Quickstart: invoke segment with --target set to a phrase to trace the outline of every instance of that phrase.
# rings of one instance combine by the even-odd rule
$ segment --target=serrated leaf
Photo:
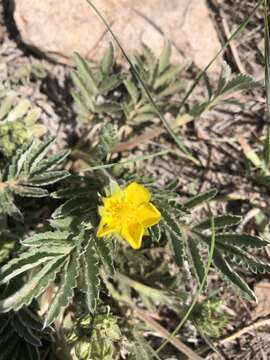
[[[228,81],[230,80],[231,76],[232,73],[231,68],[228,63],[224,62],[223,63],[223,67],[221,72],[220,75],[218,82],[217,91],[216,89],[216,94],[219,94],[225,86]]]
[[[226,280],[240,290],[247,298],[248,299],[252,301],[257,301],[256,297],[254,293],[249,287],[245,281],[232,269],[230,265],[222,256],[217,250],[215,250],[213,258],[213,262],[215,266],[219,269]]]
[[[21,288],[13,294],[4,299],[0,300],[0,312],[6,312],[12,310],[18,311],[22,306],[30,304],[34,298],[37,298],[48,286],[51,283],[55,280],[57,274],[60,270],[62,266],[66,259],[66,256],[57,256],[45,264],[43,268],[39,271],[35,273],[33,277]]]
[[[36,140],[33,144],[31,148],[31,151],[25,162],[24,168],[26,173],[32,173],[39,164],[44,157],[55,140],[54,138],[50,138],[43,142],[41,142]]]
[[[102,94],[107,93],[117,88],[122,82],[122,76],[118,75],[113,75],[109,77],[111,78],[106,79],[100,84],[99,88],[99,92]]]
[[[28,158],[29,152],[32,148],[33,144],[33,142],[31,142],[27,144],[17,150],[15,155],[12,159],[11,165],[9,166],[8,171],[8,180],[16,180],[19,176],[21,172],[22,171],[27,158]]]
[[[41,343],[40,339],[36,336],[35,335],[29,327],[25,326],[23,322],[21,321],[20,320],[19,316],[18,316],[14,314],[12,317],[12,318],[11,322],[14,328],[20,337],[24,339],[29,343],[34,346],[41,346],[42,343]]]
[[[95,112],[98,113],[110,113],[117,112],[121,111],[121,108],[119,104],[117,103],[110,102],[101,104],[95,106]]]
[[[230,256],[230,261],[242,266],[243,268],[243,266],[253,272],[269,272],[270,270],[270,264],[262,262],[261,260],[257,258],[240,248],[226,243],[226,244],[217,243],[216,245],[217,249],[219,249],[227,255]]]
[[[85,60],[77,53],[75,53],[73,57],[73,59],[76,65],[78,73],[80,77],[87,89],[89,91],[93,94],[97,95],[98,94],[98,90],[96,82],[92,72],[89,66]]]
[[[96,249],[103,264],[106,270],[110,276],[113,276],[115,271],[114,268],[113,259],[111,255],[109,247],[107,246],[105,242],[106,240],[100,238],[96,238],[98,239],[95,239],[95,243]]]
[[[125,80],[123,82],[132,100],[132,102],[134,105],[138,102],[140,94],[133,80],[129,78]]]
[[[32,172],[29,173],[32,175],[36,175],[41,173],[45,171],[48,171],[55,167],[57,165],[64,161],[66,158],[70,153],[70,151],[68,150],[63,150],[61,151],[60,151],[56,154],[51,156],[47,159],[43,160],[36,166]]]
[[[232,245],[249,247],[258,248],[266,246],[270,244],[268,241],[263,240],[258,237],[243,233],[242,234],[232,233],[226,233],[224,234],[220,234],[216,235],[216,242],[221,243],[228,243]]]
[[[165,97],[173,95],[177,93],[184,88],[184,85],[182,80],[177,80],[160,92],[159,92],[158,96],[161,97]]]
[[[111,42],[110,42],[108,47],[101,62],[101,70],[104,75],[107,76],[111,73],[114,63],[114,49]]]
[[[47,231],[43,233],[36,233],[32,236],[25,238],[22,243],[25,246],[33,246],[37,247],[44,246],[49,246],[66,245],[65,242],[68,242],[68,237],[72,234],[68,231],[64,231],[63,230],[59,231]]]
[[[91,313],[94,313],[96,308],[98,297],[99,299],[99,290],[100,286],[99,273],[98,258],[97,260],[96,252],[93,239],[91,239],[88,244],[86,251],[83,255],[84,277],[85,281],[86,297],[86,301],[88,308]]]
[[[69,261],[67,261],[63,269],[63,275],[62,273],[61,283],[57,292],[55,296],[50,304],[49,310],[47,314],[45,319],[44,326],[45,327],[49,325],[54,322],[61,312],[68,306],[70,301],[73,296],[74,292],[74,288],[76,287],[77,283],[77,278],[79,274],[79,264],[80,256],[77,251],[73,251],[73,252],[70,256]]]
[[[75,215],[79,214],[78,213],[78,212],[86,210],[90,208],[91,208],[88,198],[84,199],[81,197],[76,197],[66,201],[66,202],[58,207],[51,216],[54,219],[60,218],[64,216]]]
[[[172,51],[171,42],[167,40],[166,40],[163,47],[161,54],[159,58],[159,64],[158,73],[160,74],[164,72],[168,67],[170,65],[171,49]]]
[[[190,237],[188,239],[189,250],[193,265],[194,265],[195,273],[198,280],[201,285],[205,275],[205,267],[202,259],[197,245],[195,241],[195,240]]]
[[[84,101],[86,101],[90,102],[91,100],[91,96],[94,94],[86,88],[86,86],[76,71],[72,71],[71,74],[71,78],[76,88],[80,93],[81,94]],[[74,99],[75,99],[76,101],[76,97],[74,98],[74,94],[76,94],[74,91],[72,94]],[[77,99],[78,101],[78,98]]]
[[[9,189],[12,191],[12,192],[23,197],[36,197],[38,198],[45,197],[49,196],[49,192],[47,190],[39,188],[29,186],[17,185]]]
[[[157,89],[169,83],[177,77],[175,76],[178,76],[184,68],[184,66],[180,65],[171,65],[160,77],[159,76],[155,82],[154,87],[156,89]]]
[[[209,201],[215,197],[217,193],[217,190],[215,189],[211,189],[207,191],[199,194],[193,197],[183,204],[183,207],[187,209],[191,209],[205,202]]]
[[[54,258],[58,256],[62,256],[66,254],[70,251],[70,247],[66,246],[66,247],[51,246],[49,247],[45,247],[37,249],[31,249],[23,253],[16,258],[14,258],[2,267],[0,269],[0,284],[6,283],[15,277],[46,262],[50,261]]]
[[[152,226],[149,230],[150,234],[153,240],[158,243],[160,241],[161,237],[161,230],[159,224],[158,224],[154,226]]]
[[[230,226],[238,224],[241,220],[241,216],[223,215],[222,216],[214,217],[215,227],[216,228],[221,228],[226,226]],[[194,229],[204,230],[211,229],[211,219],[208,219],[194,226]]]
[[[183,236],[179,227],[174,218],[170,216],[168,212],[163,210],[162,212],[162,216],[166,226],[167,230],[166,232],[167,236],[171,242],[171,243],[174,253],[176,263],[180,268],[183,264],[184,250],[184,241]]]
[[[141,45],[142,49],[142,52],[148,66],[150,73],[153,72],[153,67],[155,67],[156,62],[156,58],[154,54],[147,45],[146,45],[142,43]]]
[[[26,307],[17,312],[17,315],[24,324],[26,324],[27,327],[33,329],[33,330],[44,331],[47,333],[52,334],[53,332],[53,330],[52,329],[48,327],[47,329],[42,329],[43,327],[43,323],[42,323],[40,318],[37,316],[31,311]]]
[[[60,170],[62,171],[50,171],[39,174],[33,176],[28,180],[24,183],[25,182],[19,182],[23,185],[40,186],[44,186],[53,184],[62,180],[70,176],[69,172],[65,170]]]
[[[78,115],[82,117],[82,118],[86,118],[86,119],[90,116],[90,112],[88,107],[85,102],[82,96],[78,93],[74,91],[72,91],[71,94],[73,99],[75,103],[75,108],[78,113]]]
[[[23,220],[23,216],[22,214],[15,204],[12,195],[5,191],[4,192],[0,192],[0,213],[4,213],[8,215],[13,217],[18,220],[21,221]]]

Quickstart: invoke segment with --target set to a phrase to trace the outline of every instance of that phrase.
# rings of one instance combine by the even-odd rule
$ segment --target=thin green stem
[[[121,165],[133,162],[146,160],[160,156],[165,155],[171,152],[170,150],[166,150],[158,152],[151,154],[133,157],[129,159],[116,163],[105,164],[82,169],[82,171],[90,171],[104,169],[111,168],[117,166],[121,166]]]
[[[175,337],[185,323],[188,319],[194,308],[197,302],[199,297],[203,290],[207,280],[208,275],[212,262],[215,246],[215,228],[214,219],[212,215],[211,220],[211,228],[212,232],[211,243],[208,257],[208,261],[204,276],[202,281],[196,293],[192,302],[185,315],[181,321],[175,329],[170,335],[160,346],[156,351],[158,353],[170,342],[173,337]]]

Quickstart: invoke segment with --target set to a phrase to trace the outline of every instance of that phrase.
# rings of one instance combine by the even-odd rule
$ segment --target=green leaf
[[[99,273],[98,259],[97,257],[93,239],[90,239],[85,253],[82,255],[83,259],[84,273],[85,284],[86,294],[86,301],[88,308],[91,313],[94,313],[96,308],[98,297],[99,299],[99,290],[100,286]]]
[[[194,239],[193,240],[190,236],[188,239],[189,250],[193,265],[194,265],[195,273],[198,280],[201,285],[205,275],[205,266],[201,257],[200,254],[197,244]]]
[[[219,252],[219,251],[215,250],[213,258],[214,265],[220,270],[225,279],[235,287],[241,291],[247,298],[248,300],[255,301],[257,300],[255,295],[254,293],[249,287],[243,279],[232,269],[230,265],[222,256]]]
[[[29,343],[34,346],[41,346],[42,344],[40,340],[37,336],[35,336],[31,329],[26,326],[25,325],[20,319],[18,316],[13,316],[12,319],[12,324],[14,328],[20,337],[23,338]]]
[[[70,176],[69,172],[65,170],[60,170],[62,171],[54,171],[46,172],[33,176],[28,180],[24,183],[25,182],[19,182],[23,185],[42,186],[50,185],[60,181]]]
[[[78,73],[81,79],[87,88],[87,90],[96,95],[98,94],[98,90],[97,85],[92,72],[86,61],[77,53],[75,53],[73,57],[73,59],[76,65]]]
[[[132,102],[134,105],[138,102],[140,94],[137,87],[136,86],[132,80],[133,79],[127,78],[129,79],[124,80],[124,82],[123,82],[132,100]]]
[[[205,202],[209,201],[215,197],[217,193],[217,190],[215,189],[211,189],[207,191],[199,194],[193,197],[183,204],[183,207],[187,209],[191,209]]]
[[[22,288],[21,288],[13,294],[4,299],[0,300],[0,311],[5,312],[12,310],[18,311],[22,306],[30,304],[34,298],[37,298],[48,286],[51,283],[55,280],[57,274],[60,270],[66,260],[66,256],[57,256],[51,260],[46,263],[42,269],[34,274],[34,276],[25,283]]]
[[[25,162],[24,168],[26,173],[32,173],[40,163],[41,161],[45,156],[51,146],[55,141],[55,139],[54,138],[50,138],[43,142],[38,141],[34,141],[34,142],[30,149],[30,153]]]
[[[174,219],[167,211],[163,210],[162,212],[162,216],[165,223],[167,229],[166,234],[171,243],[174,253],[176,264],[181,267],[183,265],[184,249],[184,241],[182,233],[178,225]]]
[[[226,234],[222,234],[216,235],[216,242],[219,243],[228,243],[232,245],[250,247],[256,248],[260,248],[266,246],[270,244],[268,241],[263,240],[258,237],[247,234],[224,233]]]
[[[59,249],[54,247],[50,248],[36,249],[32,249],[28,251],[23,253],[18,257],[11,260],[5,265],[0,269],[0,284],[6,283],[15,277],[25,272],[51,260],[56,256],[64,254]]]
[[[13,217],[18,220],[21,221],[23,220],[23,215],[14,203],[14,199],[13,199],[12,195],[5,191],[4,192],[0,192],[0,213],[3,213]]]
[[[224,252],[226,254],[230,255],[230,261],[236,263],[236,264],[248,269],[253,272],[257,273],[262,272],[260,273],[269,272],[270,270],[270,264],[262,262],[261,260],[252,255],[240,248],[226,243],[217,243],[217,248]]]
[[[52,169],[57,165],[65,160],[66,158],[70,153],[70,151],[68,150],[64,150],[57,152],[57,154],[51,156],[47,159],[43,160],[36,166],[35,167],[33,171],[31,171],[31,175],[35,175],[43,173],[44,171],[48,171]]]
[[[160,74],[164,72],[168,67],[170,65],[171,49],[172,51],[171,42],[167,40],[166,40],[163,47],[161,54],[159,58],[159,64],[158,73]]]
[[[215,225],[216,228],[221,228],[238,224],[241,220],[241,216],[223,215],[222,216],[214,217]],[[194,226],[194,229],[203,230],[211,229],[211,219],[208,219]]]
[[[113,90],[114,89],[119,86],[122,82],[122,76],[117,75],[113,75],[108,78],[105,78],[103,82],[99,85],[99,92],[102,94],[106,93]]]
[[[61,312],[68,306],[70,301],[73,296],[74,292],[74,288],[76,287],[77,283],[77,278],[79,274],[79,265],[80,255],[77,251],[73,251],[69,259],[66,263],[63,269],[63,273],[61,279],[61,283],[57,292],[55,296],[50,304],[49,310],[47,314],[45,319],[44,326],[47,326],[54,322]]]
[[[63,245],[69,247],[68,239],[71,234],[69,231],[65,231],[61,230],[62,231],[47,231],[43,233],[36,233],[32,236],[25,238],[22,243],[25,246],[33,246],[37,247],[44,246],[61,246]]]
[[[164,91],[159,92],[158,96],[161,97],[165,97],[173,95],[177,93],[184,88],[184,85],[182,80],[177,80],[163,90]]]
[[[47,190],[39,188],[28,186],[16,185],[11,188],[12,192],[23,197],[35,197],[39,198],[41,197],[45,197],[49,196],[49,194]]]
[[[150,233],[150,234],[153,240],[157,243],[159,243],[159,242],[161,238],[161,230],[159,224],[158,224],[154,226],[153,226],[149,229]]]
[[[182,66],[184,65],[172,65],[155,81],[154,88],[156,89],[169,83],[173,80],[180,74],[184,67]]]
[[[101,70],[104,75],[107,76],[111,73],[114,63],[114,49],[111,42],[110,41],[108,49],[106,51],[101,63]]]
[[[106,270],[110,276],[113,276],[115,271],[114,268],[113,259],[109,248],[107,244],[106,245],[106,241],[110,241],[109,239],[107,240],[103,238],[97,238],[96,237],[95,242],[96,249],[101,260]]]
[[[9,166],[8,171],[8,180],[16,180],[19,176],[28,157],[29,151],[31,151],[34,142],[30,142],[17,150],[15,155],[12,159],[11,165]]]
[[[93,95],[93,93],[86,88],[86,86],[83,81],[77,73],[78,72],[72,71],[71,74],[71,78],[78,91],[79,91],[83,99],[82,102],[83,104],[83,101],[90,101],[91,95]],[[74,91],[72,94],[74,99],[74,96],[74,94],[77,94]],[[79,100],[79,97],[78,97],[74,100]],[[78,96],[80,96],[79,94]]]
[[[155,55],[154,54],[147,45],[146,45],[142,43],[141,45],[142,49],[142,52],[147,64],[150,71],[151,72],[153,71],[153,67],[155,67],[156,59]]]

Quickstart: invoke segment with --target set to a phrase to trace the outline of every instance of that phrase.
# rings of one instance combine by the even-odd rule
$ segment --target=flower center
[[[128,203],[123,199],[119,200],[113,200],[110,204],[106,210],[107,210],[109,216],[116,219],[121,223],[128,222],[132,222],[137,221],[137,217],[136,206],[132,204]]]

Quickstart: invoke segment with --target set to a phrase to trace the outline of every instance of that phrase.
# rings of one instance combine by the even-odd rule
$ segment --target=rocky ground
[[[33,103],[42,109],[41,120],[50,134],[57,135],[58,142],[56,146],[63,147],[68,142],[73,142],[74,132],[78,135],[79,129],[74,124],[75,115],[72,109],[72,100],[69,92],[71,85],[68,78],[69,68],[63,63],[68,63],[71,52],[77,50],[94,60],[99,56],[106,42],[101,25],[89,14],[87,5],[76,18],[73,12],[72,1],[62,1],[55,5],[55,1],[2,0],[0,6],[0,79],[1,85],[13,89],[18,96],[30,98]],[[255,219],[254,202],[269,208],[269,195],[258,190],[246,175],[246,167],[243,158],[243,149],[238,140],[240,135],[255,149],[259,148],[269,120],[266,113],[265,96],[262,86],[240,96],[240,104],[219,107],[198,118],[180,131],[186,142],[203,164],[199,169],[181,157],[172,156],[147,162],[145,167],[162,182],[179,177],[179,193],[184,197],[212,187],[218,187],[221,202],[213,204],[213,211],[217,213],[227,211],[244,216],[240,228],[254,233],[259,231]],[[226,41],[235,27],[239,25],[256,4],[255,0],[246,0],[244,6],[241,0],[212,0],[199,2],[201,7],[196,7],[196,1],[172,1],[171,13],[168,7],[168,17],[164,16],[164,0],[155,0],[155,6],[147,7],[147,2],[136,1],[134,6],[137,11],[133,17],[127,8],[125,14],[119,14],[118,8],[124,0],[115,1],[109,0],[114,12],[109,12],[105,5],[108,1],[101,1],[101,8],[109,18],[124,44],[130,51],[137,50],[138,38],[142,38],[157,50],[161,47],[162,32],[171,36],[175,46],[175,59],[189,58],[194,61],[186,79],[188,85],[195,73],[213,57],[220,45]],[[236,296],[213,276],[210,283],[213,290],[222,287],[223,296],[231,321],[220,347],[221,355],[209,355],[208,358],[265,359],[270,358],[269,335],[270,319],[263,327],[259,321],[267,321],[270,313],[269,306],[270,297],[269,276],[255,276],[247,274],[248,282],[253,285],[259,300],[257,307],[250,305]],[[264,78],[263,55],[263,12],[259,10],[254,16],[247,27],[229,47],[223,57],[234,70],[248,73],[260,82]],[[163,134],[156,138],[136,143],[129,151],[138,155],[161,146],[174,147],[167,135]],[[184,38],[173,31],[177,26],[178,19],[175,15],[175,6],[184,7],[181,33],[186,34]],[[202,344],[192,328],[186,328],[183,337],[188,344]],[[209,73],[214,83],[221,62],[221,58]],[[155,17],[161,21],[156,23],[150,22],[152,8],[156,9]],[[57,11],[50,12],[46,11],[46,5],[52,10],[52,3],[57,7]],[[140,25],[132,36],[132,42],[129,37],[138,21]],[[44,6],[45,18],[38,6]],[[141,134],[144,129],[140,129],[132,136]],[[263,257],[269,260],[270,254],[266,252]],[[197,95],[202,96],[203,89],[199,89]],[[129,19],[127,28],[123,17]],[[95,25],[99,29],[95,32],[91,31]],[[77,28],[81,21],[85,27]],[[57,14],[62,14],[62,19],[57,18]],[[148,30],[143,32],[147,22]],[[229,336],[236,332],[234,339]],[[131,139],[123,138],[123,143]],[[123,152],[123,157],[129,153]]]

